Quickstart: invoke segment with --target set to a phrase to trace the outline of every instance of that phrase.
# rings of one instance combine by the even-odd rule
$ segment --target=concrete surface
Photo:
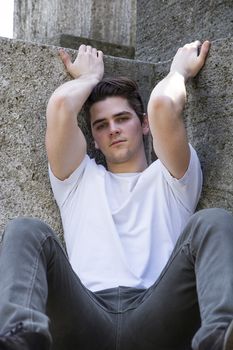
[[[48,38],[63,34],[79,36],[112,43],[131,46],[135,46],[136,40],[136,0],[65,0],[35,0],[14,0],[15,7],[14,24],[14,37],[20,39],[31,41],[46,43]]]
[[[205,0],[169,0],[165,1],[153,0],[139,0],[137,3],[137,33],[136,58],[138,59],[156,63],[162,61],[168,60],[173,57],[178,47],[182,46],[188,42],[195,40],[217,40],[223,38],[232,37],[233,33],[233,0],[217,0],[213,1]]]
[[[110,43],[92,39],[82,37],[78,37],[71,35],[62,34],[51,38],[47,38],[46,42],[51,45],[59,46],[67,48],[78,49],[81,44],[89,45],[103,51],[105,53],[104,54],[117,57],[128,58],[133,59],[135,56],[135,48],[132,46],[128,46]]]

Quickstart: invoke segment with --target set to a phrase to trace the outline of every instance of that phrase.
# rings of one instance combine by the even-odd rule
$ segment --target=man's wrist
[[[81,82],[88,82],[94,85],[98,84],[101,79],[101,78],[94,74],[83,74],[78,77],[74,79],[77,80]]]
[[[179,80],[184,82],[185,84],[188,79],[188,75],[187,72],[182,71],[177,69],[171,69],[168,75],[169,76],[177,78],[175,79],[179,79]]]

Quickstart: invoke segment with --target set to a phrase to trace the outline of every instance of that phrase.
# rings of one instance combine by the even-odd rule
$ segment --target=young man
[[[126,78],[103,79],[104,68],[102,52],[83,44],[73,64],[65,51],[60,52],[68,72],[75,78],[57,89],[51,97],[48,105],[46,145],[50,167],[49,171],[53,191],[61,212],[69,261],[52,230],[45,224],[35,219],[17,219],[10,223],[5,232],[0,257],[0,286],[1,290],[0,311],[0,349],[49,349],[51,342],[54,350],[64,349],[171,350],[232,350],[233,288],[233,219],[225,210],[214,209],[201,211],[193,215],[201,190],[202,178],[200,166],[195,150],[189,145],[182,117],[186,94],[185,83],[187,79],[195,76],[203,66],[209,49],[209,43],[196,41],[179,49],[173,60],[169,74],[152,91],[148,105],[148,118],[144,113],[141,99],[136,83]],[[98,164],[86,154],[86,140],[77,122],[77,117],[85,102],[88,120],[96,147],[103,153],[106,161],[106,168]],[[143,139],[150,129],[153,137],[153,144],[158,160],[148,166],[144,148]]]

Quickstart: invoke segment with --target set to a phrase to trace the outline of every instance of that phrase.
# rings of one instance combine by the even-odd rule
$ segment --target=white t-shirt
[[[49,168],[50,179],[55,198],[60,209],[68,255],[72,266],[84,285],[89,289],[94,291],[121,286],[128,286],[140,288],[147,288],[155,282],[168,259],[179,235],[195,209],[200,196],[202,184],[202,175],[199,161],[194,149],[190,145],[191,153],[190,164],[183,178],[178,180],[172,177],[159,159],[153,162],[147,169],[140,173],[126,174],[114,174],[109,172],[101,165],[97,165],[95,161],[86,155],[80,166],[74,171],[68,179],[61,181],[54,176]]]

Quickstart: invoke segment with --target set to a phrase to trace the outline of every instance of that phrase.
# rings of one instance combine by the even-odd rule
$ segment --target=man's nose
[[[118,134],[120,133],[120,129],[116,123],[112,122],[114,123],[110,123],[109,127],[110,135]]]

